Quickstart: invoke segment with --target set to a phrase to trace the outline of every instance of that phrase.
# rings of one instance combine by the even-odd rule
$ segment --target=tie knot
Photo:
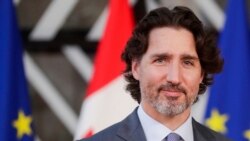
[[[166,141],[182,141],[181,135],[180,137],[178,134],[174,133],[170,133],[166,138]]]

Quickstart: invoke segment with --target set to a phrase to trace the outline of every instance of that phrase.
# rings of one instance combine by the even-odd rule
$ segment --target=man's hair
[[[126,45],[125,49],[122,54],[122,60],[126,63],[126,67],[123,73],[125,78],[128,83],[126,89],[139,104],[141,100],[141,94],[140,90],[139,81],[134,78],[131,71],[132,67],[132,61],[139,61],[146,52],[148,48],[149,33],[153,29],[161,27],[165,27],[182,28],[186,29],[192,33],[194,37],[196,47],[196,51],[198,55],[204,77],[200,85],[198,95],[203,94],[206,90],[207,86],[211,85],[213,81],[213,74],[218,73],[222,70],[223,64],[223,60],[220,56],[220,52],[217,47],[215,37],[208,33],[205,29],[202,23],[189,8],[179,6],[174,8],[173,10],[169,10],[168,8],[164,7],[156,9],[147,14],[137,25],[134,30],[131,36]],[[195,103],[198,99],[198,96],[195,101]]]

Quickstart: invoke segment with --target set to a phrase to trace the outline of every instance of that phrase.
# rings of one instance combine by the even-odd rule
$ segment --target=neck
[[[190,107],[185,110],[184,112],[174,116],[167,116],[160,113],[152,107],[150,105],[144,104],[143,103],[141,104],[144,111],[146,113],[152,118],[157,121],[164,125],[166,127],[173,131],[175,130],[179,127],[187,120],[190,115],[191,108]]]

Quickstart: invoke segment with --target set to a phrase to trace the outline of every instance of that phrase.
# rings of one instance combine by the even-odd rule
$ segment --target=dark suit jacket
[[[145,135],[142,127],[137,114],[137,107],[131,114],[122,121],[111,126],[103,130],[91,137],[86,139],[78,140],[81,141],[146,141]],[[230,141],[227,139],[222,135],[218,133],[211,130],[197,122],[193,119],[192,121],[194,134],[194,141]]]

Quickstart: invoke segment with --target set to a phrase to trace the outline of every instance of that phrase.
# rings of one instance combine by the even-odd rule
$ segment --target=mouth
[[[186,95],[187,94],[185,88],[179,85],[168,84],[166,85],[161,85],[158,90],[158,92],[160,92],[167,97],[177,98],[183,95]]]
[[[162,92],[165,96],[170,97],[177,98],[183,95],[183,92],[177,91],[176,91],[162,90]]]

